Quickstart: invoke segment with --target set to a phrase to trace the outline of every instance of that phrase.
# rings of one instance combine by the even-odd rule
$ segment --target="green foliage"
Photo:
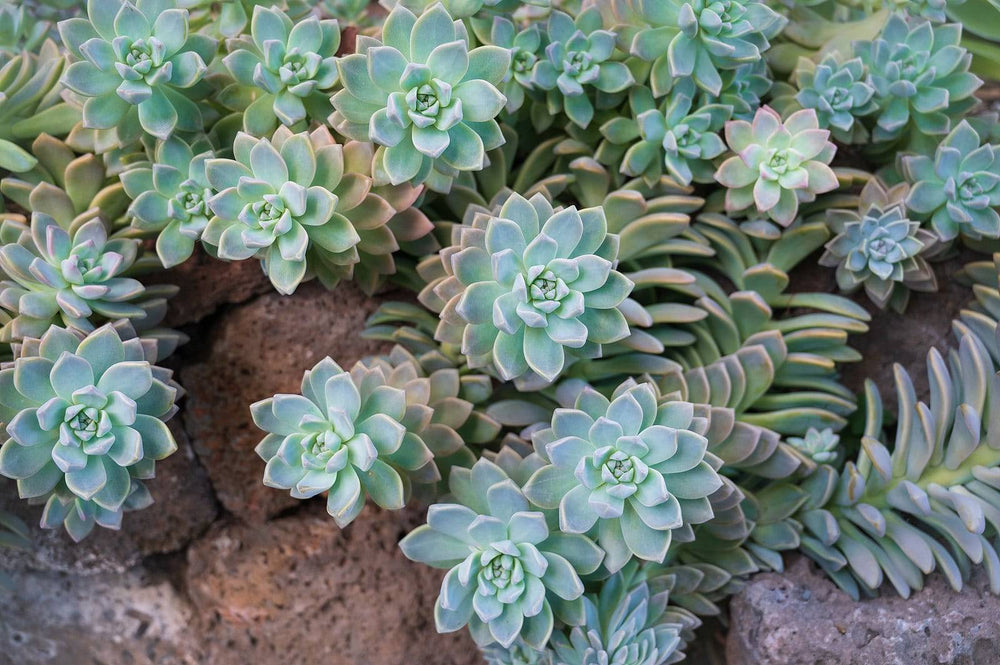
[[[122,340],[114,328],[107,324],[86,337],[57,326],[49,327],[40,339],[26,341],[19,358],[0,372],[0,419],[7,423],[8,438],[0,449],[0,473],[17,481],[19,496],[46,503],[41,525],[51,529],[63,524],[73,540],[81,540],[97,525],[118,530],[121,525],[123,511],[146,507],[153,501],[142,481],[154,476],[154,464],[176,451],[175,439],[163,421],[175,414],[178,388],[170,379],[170,371],[152,365],[139,339]]]

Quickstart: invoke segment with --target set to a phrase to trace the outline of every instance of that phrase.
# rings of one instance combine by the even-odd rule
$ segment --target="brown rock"
[[[199,356],[188,360],[180,371],[180,381],[189,393],[182,414],[198,455],[208,471],[218,498],[229,511],[244,519],[260,521],[296,503],[287,493],[262,486],[263,463],[252,450],[264,434],[254,426],[248,407],[251,403],[278,393],[299,393],[302,373],[328,354],[347,369],[362,356],[380,351],[382,344],[359,338],[366,318],[375,310],[381,299],[367,297],[349,283],[342,284],[332,293],[313,281],[300,287],[292,298],[270,293],[231,310],[214,325],[204,340],[192,340],[187,351]]]
[[[33,548],[28,551],[0,548],[0,569],[9,570],[41,569],[88,574],[125,571],[146,555],[172,552],[181,549],[207,529],[217,516],[217,506],[205,472],[196,459],[186,436],[179,426],[179,419],[175,418],[169,423],[180,448],[175,454],[157,464],[156,477],[146,483],[156,503],[146,509],[125,514],[121,531],[114,531],[98,527],[81,543],[74,543],[63,529],[44,530],[38,527],[42,508],[18,499],[15,481],[0,477],[0,510],[7,510],[19,516],[31,527]]]
[[[469,665],[482,662],[466,630],[445,636],[435,633],[432,610],[440,587],[441,572],[407,560],[398,549],[397,540],[421,521],[417,511],[386,512],[368,506],[351,526],[341,532],[326,514],[321,501],[313,501],[295,515],[274,520],[261,527],[233,524],[217,527],[188,551],[187,589],[196,614],[192,628],[200,635],[207,661],[217,665],[256,663],[327,663],[331,665]]]
[[[88,663],[115,665],[192,665],[203,662],[188,627],[192,613],[183,599],[166,580],[153,578],[142,570],[134,570],[127,573],[92,576],[77,576],[54,573],[22,573],[17,575],[14,589],[3,596],[3,610],[0,614],[0,662],[21,665],[74,665]]]
[[[180,289],[179,294],[170,300],[168,313],[164,325],[174,327],[195,323],[214,312],[221,306],[243,302],[257,295],[274,291],[262,270],[259,261],[253,260],[230,262],[215,259],[199,249],[188,261],[172,269],[152,274],[143,279],[151,283],[165,283],[177,285]]]
[[[784,574],[767,573],[754,577],[730,603],[731,623],[727,646],[728,665],[900,665],[904,664],[993,665],[1000,663],[1000,598],[990,594],[983,572],[978,570],[962,593],[953,592],[941,575],[930,575],[924,589],[905,600],[887,590],[878,598],[855,602],[834,586],[819,570],[804,558],[797,558]]]

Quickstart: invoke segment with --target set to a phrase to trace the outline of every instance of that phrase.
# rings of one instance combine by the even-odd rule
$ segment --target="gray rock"
[[[91,663],[114,665],[186,665],[203,662],[188,627],[192,613],[184,600],[166,580],[153,578],[139,569],[127,573],[78,576],[47,572],[24,572],[17,575],[15,588],[2,596],[3,610],[0,614],[0,662],[21,665],[65,665]]]
[[[1000,662],[1000,598],[990,594],[985,576],[978,570],[961,594],[951,589],[942,575],[930,575],[924,589],[905,600],[887,590],[878,598],[854,602],[830,582],[813,564],[803,558],[796,558],[784,574],[767,573],[754,577],[730,603],[731,622],[726,651],[729,665],[995,665]]]
[[[209,473],[216,495],[227,510],[243,519],[257,522],[295,504],[287,493],[265,487],[261,481],[264,465],[253,450],[264,434],[254,426],[248,407],[252,403],[279,393],[299,393],[302,373],[328,354],[347,369],[362,356],[380,351],[385,345],[359,338],[364,322],[380,303],[380,299],[367,297],[351,284],[344,283],[331,293],[315,282],[302,285],[291,298],[271,292],[227,311],[208,331],[205,339],[191,341],[184,353],[192,355],[179,370],[179,380],[189,394],[181,415],[199,457]]]

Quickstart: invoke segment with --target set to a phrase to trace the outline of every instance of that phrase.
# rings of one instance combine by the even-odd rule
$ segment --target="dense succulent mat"
[[[253,1],[64,0],[0,5],[0,416],[8,437],[0,449],[0,474],[16,480],[19,496],[40,507],[40,524],[82,540],[96,528],[129,528],[125,512],[150,507],[155,465],[178,448],[166,424],[184,392],[161,363],[188,338],[161,324],[178,289],[147,279],[202,252],[222,261],[257,261],[275,290],[288,297],[310,279],[331,290],[350,280],[371,296],[391,285],[411,291],[412,299],[381,304],[364,332],[388,351],[342,368],[336,350],[304,373],[298,394],[278,394],[248,406],[259,429],[264,484],[302,500],[321,496],[338,528],[355,522],[368,502],[393,511],[414,500],[428,505],[426,521],[399,542],[407,558],[445,571],[433,619],[439,632],[467,629],[494,665],[680,662],[696,627],[754,572],[783,570],[783,552],[804,552],[854,599],[890,586],[906,598],[937,570],[958,590],[979,565],[1000,594],[1000,213],[1000,150],[997,120],[975,97],[984,80],[1000,73],[1000,7],[991,0],[612,0],[399,0]],[[954,343],[927,352],[927,394],[897,365],[889,408],[873,381],[857,396],[839,381],[843,364],[863,361],[849,337],[868,333],[869,304],[903,313],[914,291],[933,299],[939,277],[969,284],[970,303],[953,323]],[[797,267],[819,263],[842,293],[803,291],[792,278]],[[0,544],[29,547],[29,532],[20,519],[0,513]],[[984,254],[954,276],[936,274],[960,249]]]

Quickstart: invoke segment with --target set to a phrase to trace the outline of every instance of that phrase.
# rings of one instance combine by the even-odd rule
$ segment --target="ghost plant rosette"
[[[94,330],[94,319],[143,318],[147,313],[137,302],[144,292],[142,282],[123,275],[135,262],[139,252],[139,240],[123,238],[109,239],[102,219],[93,219],[81,225],[74,232],[67,232],[49,216],[42,213],[33,213],[29,227],[13,219],[2,220],[0,227],[17,235],[19,240],[4,245],[0,250],[0,275],[8,277],[0,284],[0,306],[11,314],[11,319],[0,332],[0,340],[9,341],[42,336],[51,325],[59,323],[83,331]]]
[[[461,23],[455,23],[444,7],[437,3],[418,18],[403,6],[396,6],[384,22],[381,43],[371,39],[359,39],[357,53],[341,58],[337,63],[343,88],[331,99],[335,110],[330,122],[343,134],[355,140],[372,141],[380,146],[375,156],[375,178],[393,183],[424,182],[436,190],[447,191],[454,176],[463,171],[477,171],[485,166],[486,152],[503,144],[503,136],[495,119],[507,100],[498,90],[510,66],[510,51],[490,45],[470,49]]]
[[[267,433],[255,450],[265,462],[264,485],[290,490],[293,498],[305,499],[327,492],[327,510],[341,528],[350,524],[362,510],[367,496],[385,509],[399,509],[404,506],[410,488],[404,471],[420,469],[433,459],[433,455],[420,438],[408,433],[403,423],[407,405],[404,391],[387,385],[381,369],[356,368],[349,374],[327,357],[302,376],[301,395],[280,394],[253,404],[251,410],[255,424]]]
[[[936,291],[936,279],[933,269],[922,255],[938,241],[935,234],[919,227],[921,223],[908,219],[905,203],[909,186],[905,182],[887,189],[874,177],[862,190],[858,210],[831,209],[827,211],[828,225],[838,234],[826,246],[826,250],[819,264],[836,268],[837,283],[843,291],[852,292],[862,288],[880,309],[890,305],[898,311],[904,311],[910,289],[925,291]]]
[[[63,79],[65,86],[83,98],[83,124],[87,129],[116,130],[120,143],[125,144],[139,137],[143,131],[164,140],[177,129],[194,132],[202,130],[202,115],[197,104],[191,99],[191,90],[202,78],[215,53],[216,41],[200,33],[188,33],[188,10],[177,8],[174,1],[138,0],[136,5],[128,0],[88,0],[86,18],[70,18],[59,23],[59,31],[65,44],[78,60],[66,69]]]
[[[461,345],[470,367],[493,367],[503,381],[516,380],[523,384],[555,381],[573,357],[599,357],[602,345],[621,340],[630,333],[627,322],[618,308],[631,291],[632,283],[615,269],[619,243],[618,236],[609,233],[603,208],[578,209],[571,207],[558,210],[540,193],[529,200],[513,193],[494,216],[479,214],[470,226],[455,227],[456,244],[441,251],[440,258],[447,276],[445,283],[425,289],[425,299],[437,298],[433,292],[453,294],[444,307],[436,334],[438,340]]]
[[[816,112],[812,109],[799,110],[782,123],[780,115],[768,107],[763,107],[756,112],[752,123],[740,120],[729,121],[724,128],[728,145],[736,154],[723,162],[715,174],[715,179],[726,188],[726,209],[732,213],[754,207],[758,214],[766,215],[783,226],[791,224],[797,215],[800,202],[813,201],[817,195],[838,188],[838,179],[829,165],[836,151],[835,145],[828,140],[830,132],[819,128]]]
[[[156,251],[165,269],[184,262],[191,256],[198,241],[213,215],[208,202],[214,194],[206,173],[206,162],[214,157],[211,145],[205,140],[195,141],[190,145],[176,136],[156,144],[151,163],[138,164],[120,175],[126,193],[134,200],[129,209],[133,217],[131,226],[142,233],[156,233]]]
[[[579,576],[595,572],[604,554],[586,536],[561,533],[551,530],[543,513],[534,509],[514,482],[498,466],[482,458],[471,469],[455,468],[451,476],[451,492],[456,502],[436,504],[428,509],[427,524],[416,528],[399,543],[404,554],[412,560],[447,570],[435,610],[435,622],[439,632],[453,632],[468,624],[473,637],[480,646],[496,642],[507,648],[519,638],[534,649],[543,649],[553,631],[555,619],[575,626],[585,620],[581,597],[585,588]]]
[[[96,524],[113,529],[121,528],[122,510],[147,506],[152,501],[141,480],[153,477],[154,463],[175,452],[177,445],[164,422],[174,414],[178,388],[170,380],[170,372],[150,365],[138,337],[124,342],[112,326],[107,325],[86,336],[53,325],[36,343],[27,344],[28,351],[0,372],[0,421],[5,422],[9,438],[0,449],[0,474],[17,480],[20,497],[47,499],[41,525],[51,529],[62,523],[75,541],[84,538]]]
[[[203,233],[203,240],[217,247],[219,257],[228,260],[260,259],[264,270],[277,290],[284,294],[291,294],[302,281],[317,275],[330,287],[342,277],[350,275],[350,269],[359,259],[356,247],[361,239],[356,227],[373,228],[384,226],[396,212],[385,200],[371,192],[371,180],[364,174],[346,172],[343,149],[325,128],[295,134],[281,126],[271,139],[258,139],[242,132],[235,138],[234,159],[212,159],[205,164],[208,181],[218,193],[208,202],[215,216]],[[389,233],[388,241],[395,242]]]
[[[336,20],[320,20],[314,17],[304,18],[295,23],[282,10],[256,5],[253,9],[250,35],[242,35],[227,41],[229,53],[222,61],[237,81],[234,87],[221,91],[223,96],[240,96],[239,86],[249,87],[257,93],[251,104],[243,112],[243,130],[256,136],[271,135],[279,122],[287,126],[296,126],[308,117],[322,122],[330,112],[329,96],[338,76],[335,54],[340,46],[340,28]]]
[[[707,451],[707,419],[696,416],[691,403],[659,401],[653,385],[627,382],[617,389],[610,400],[588,387],[581,393],[573,409],[556,409],[550,428],[534,434],[535,452],[548,463],[536,471],[523,488],[527,498],[544,509],[558,509],[560,530],[569,533],[592,533],[606,553],[605,565],[611,573],[621,569],[633,556],[662,563],[671,544],[671,531],[691,522],[694,513],[705,515],[704,511],[687,512],[688,507],[702,502],[723,484],[713,465],[719,463]]]

